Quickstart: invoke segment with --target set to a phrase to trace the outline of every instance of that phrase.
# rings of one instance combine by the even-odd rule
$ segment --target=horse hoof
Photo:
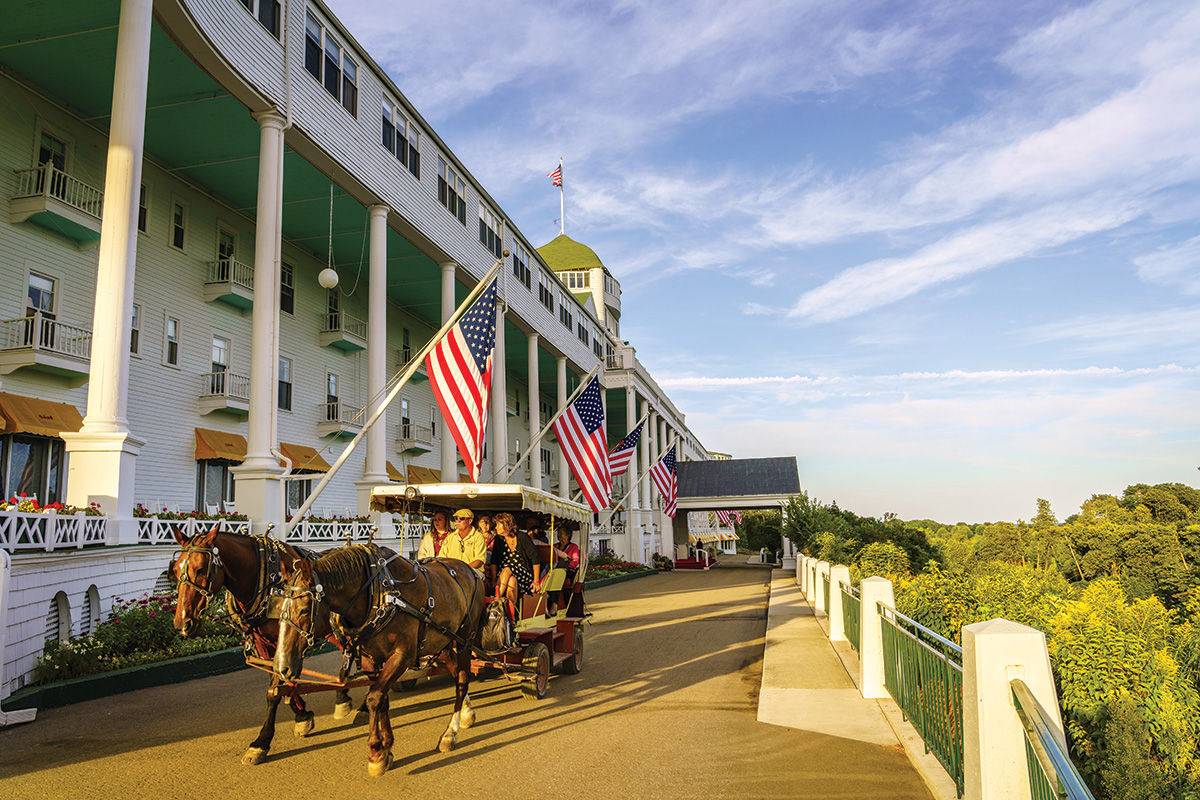
[[[300,738],[307,736],[315,728],[314,720],[310,718],[294,724],[294,736]]]
[[[244,765],[259,765],[265,758],[268,752],[265,748],[250,747],[243,756],[241,762]]]
[[[392,755],[389,750],[383,760],[378,762],[368,761],[368,772],[373,777],[379,777],[385,774],[389,769],[392,763]]]
[[[450,734],[446,734],[440,740],[438,748],[440,752],[445,753],[452,751],[456,747],[457,737]]]
[[[349,702],[335,704],[333,715],[334,720],[338,720],[343,719],[351,715],[351,703]]]

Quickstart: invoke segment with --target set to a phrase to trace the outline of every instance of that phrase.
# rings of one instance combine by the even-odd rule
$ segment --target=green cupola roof
[[[564,234],[560,235],[536,250],[549,267],[556,272],[582,270],[605,266],[591,248],[572,239]]]

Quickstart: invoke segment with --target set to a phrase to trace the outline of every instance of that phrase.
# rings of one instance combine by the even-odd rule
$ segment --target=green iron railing
[[[855,651],[861,652],[861,602],[858,590],[845,583],[839,583],[843,617],[844,632]]]
[[[1018,678],[1009,682],[1016,709],[1024,729],[1030,788],[1032,800],[1094,800],[1093,796],[1081,778],[1076,768],[1047,723],[1045,713],[1024,682]]]
[[[828,616],[830,608],[830,583],[828,575],[822,573],[821,578],[824,604],[823,607],[826,615]]]
[[[959,798],[963,791],[962,650],[959,646],[880,602],[877,606],[880,617],[886,688],[922,738],[927,752],[933,753],[955,782]]]

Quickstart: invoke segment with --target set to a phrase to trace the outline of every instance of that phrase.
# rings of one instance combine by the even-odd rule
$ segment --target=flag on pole
[[[675,517],[677,508],[677,486],[675,446],[673,445],[661,459],[651,468],[650,473],[654,483],[659,490],[663,498],[663,511],[669,517]]]
[[[734,512],[730,511],[715,511],[716,515],[723,526],[731,526]]]
[[[731,515],[738,525],[743,523],[742,513],[739,509],[734,511],[730,512]]]
[[[645,421],[644,420],[616,446],[609,455],[610,472],[613,477],[623,474],[627,469],[634,453]]]
[[[561,165],[551,172],[547,174],[547,177],[551,177],[553,180],[553,185],[560,187],[562,186],[562,167]]]
[[[488,404],[495,343],[497,282],[494,278],[489,286],[426,357],[426,366],[432,389],[472,481],[478,480],[488,413]]]
[[[592,511],[597,513],[608,507],[612,497],[612,481],[609,464],[604,415],[598,378],[594,376],[584,390],[576,399],[554,422],[554,429],[572,472]]]

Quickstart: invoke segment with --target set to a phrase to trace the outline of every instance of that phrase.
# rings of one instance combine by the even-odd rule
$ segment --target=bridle
[[[314,583],[307,587],[301,587],[296,584],[297,579],[302,575],[298,568],[294,573],[286,586],[280,612],[280,624],[294,629],[305,641],[304,656],[316,646],[317,640],[315,633],[315,621],[319,612],[319,606],[324,596],[322,584]],[[309,625],[308,630],[297,621],[293,620],[291,615],[293,598],[302,597],[311,594],[312,600],[309,617]]]
[[[177,564],[184,554],[198,553],[208,556],[207,566],[205,572],[205,581],[208,587],[212,587],[218,569],[223,567],[218,547],[197,545],[188,542],[182,546],[173,560]],[[216,594],[213,590],[199,585],[191,577],[186,563],[179,571],[178,583],[190,587],[202,597],[202,602],[196,610],[197,615],[202,613]]]

